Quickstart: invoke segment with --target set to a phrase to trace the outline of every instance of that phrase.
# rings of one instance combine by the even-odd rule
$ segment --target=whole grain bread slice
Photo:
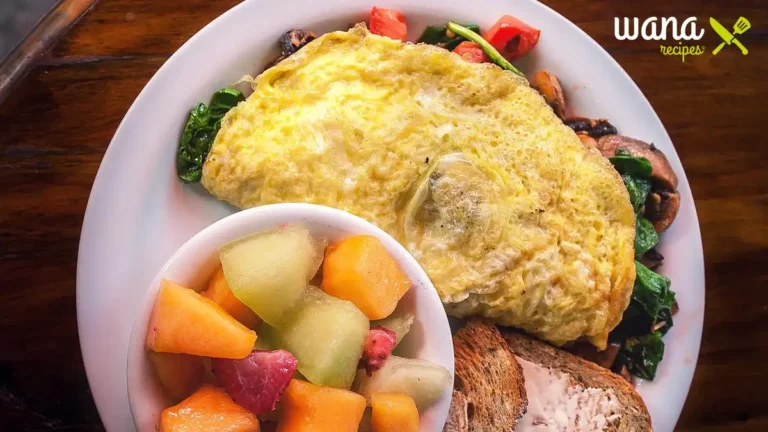
[[[567,375],[571,379],[584,388],[595,388],[613,391],[619,401],[620,409],[618,419],[607,428],[606,432],[652,432],[651,418],[643,401],[632,385],[622,378],[609,370],[580,358],[574,355],[533,338],[517,330],[501,328],[501,333],[515,355],[525,360],[554,370]]]
[[[514,430],[518,420],[526,410],[527,404],[522,368],[495,325],[488,321],[480,319],[471,319],[453,337],[455,361],[455,370],[454,391],[448,420],[444,428],[444,432],[509,432]]]

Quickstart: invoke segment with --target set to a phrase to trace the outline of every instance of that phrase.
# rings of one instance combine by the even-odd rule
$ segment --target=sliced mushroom
[[[670,227],[678,212],[680,203],[680,197],[678,192],[662,191],[654,191],[649,194],[645,204],[645,215],[652,222],[657,233],[662,233]]]
[[[278,45],[281,51],[280,55],[265,66],[263,70],[269,69],[288,57],[316,38],[316,36],[314,32],[306,30],[299,30],[293,29],[282,34],[278,40]]]
[[[316,38],[316,36],[314,32],[306,30],[298,30],[294,29],[285,33],[280,37],[278,42],[283,56],[286,57],[291,55]]]
[[[576,132],[585,132],[590,136],[596,139],[608,135],[617,134],[617,130],[607,119],[591,119],[579,117],[575,117],[564,120],[565,124],[570,127]]]
[[[641,263],[650,269],[653,270],[659,267],[663,262],[664,258],[662,254],[658,252],[654,247],[645,253],[641,259]]]
[[[599,138],[597,147],[605,157],[610,157],[614,156],[617,149],[622,148],[626,149],[633,157],[643,157],[649,160],[653,168],[652,176],[655,182],[659,184],[664,189],[673,191],[677,189],[678,179],[667,159],[664,154],[653,145],[643,141],[621,135],[609,135]]]
[[[539,92],[543,96],[545,100],[552,108],[556,115],[562,119],[565,119],[565,100],[563,91],[558,78],[547,70],[543,69],[535,74],[531,81],[531,86]]]
[[[568,351],[584,359],[592,362],[607,369],[611,369],[615,361],[620,350],[620,345],[616,343],[610,343],[606,349],[601,351],[599,350],[591,344],[583,342],[579,342],[568,348]]]

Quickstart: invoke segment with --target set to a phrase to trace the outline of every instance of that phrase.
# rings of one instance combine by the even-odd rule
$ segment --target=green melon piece
[[[326,244],[325,240],[314,240],[306,228],[298,226],[291,226],[276,231],[253,234],[225,245],[221,250],[220,257],[225,277],[234,295],[257,314],[262,320],[270,325],[279,327],[287,321],[303,295],[309,280],[315,275],[322,261]]]
[[[358,371],[353,390],[370,400],[371,396],[376,393],[400,393],[408,395],[413,398],[420,412],[427,408],[450,390],[452,379],[451,373],[443,367],[435,363],[421,359],[408,359],[393,355],[389,357],[381,369],[373,373],[369,378],[363,370]]]
[[[259,335],[274,343],[276,347],[290,351],[298,360],[298,370],[311,382],[318,385],[345,389],[349,389],[355,377],[356,370],[363,351],[363,347],[370,325],[367,316],[356,307],[353,303],[330,296],[318,288],[310,286],[291,321],[279,329],[272,327],[263,327]]]

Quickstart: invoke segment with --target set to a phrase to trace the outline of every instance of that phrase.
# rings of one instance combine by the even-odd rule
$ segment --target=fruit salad
[[[157,378],[169,400],[177,404],[162,411],[158,430],[165,432],[223,431],[246,432],[275,429],[280,432],[325,431],[418,432],[420,414],[444,394],[451,386],[451,375],[444,367],[425,360],[405,358],[392,354],[413,325],[415,315],[396,311],[398,303],[411,287],[412,282],[376,237],[364,235],[350,237],[329,245],[325,239],[315,238],[303,226],[284,226],[277,230],[253,234],[225,245],[220,252],[220,264],[201,293],[168,280],[162,281],[152,309],[146,344]]]

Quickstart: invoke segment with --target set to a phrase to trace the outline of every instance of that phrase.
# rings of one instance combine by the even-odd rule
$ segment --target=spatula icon
[[[734,32],[732,34],[714,18],[710,18],[710,23],[715,32],[724,40],[713,51],[713,55],[717,55],[722,48],[727,44],[735,43],[740,48],[743,55],[747,55],[748,51],[734,35],[739,35],[744,33],[752,27],[750,23],[745,17],[740,17],[734,25]]]

